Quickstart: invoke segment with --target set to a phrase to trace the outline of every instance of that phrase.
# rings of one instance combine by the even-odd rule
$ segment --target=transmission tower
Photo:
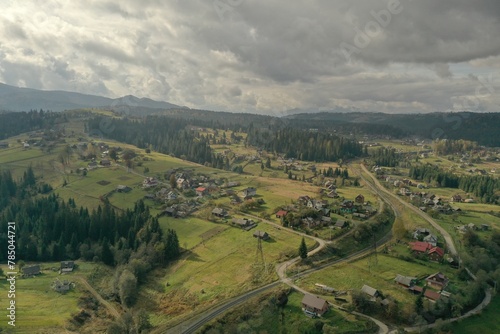
[[[260,235],[258,236],[257,237],[257,243],[256,260],[255,262],[258,266],[258,264],[262,264],[262,265],[266,271],[267,272],[266,264],[265,264],[263,252],[262,241]],[[259,232],[262,233],[264,232]]]

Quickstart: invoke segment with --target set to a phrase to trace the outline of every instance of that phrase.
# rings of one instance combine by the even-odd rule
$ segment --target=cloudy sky
[[[279,0],[215,0],[27,1],[0,1],[0,82],[17,86],[51,90],[66,90],[115,97],[131,94],[202,109],[267,113],[278,115],[289,109],[382,111],[387,112],[422,112],[456,110],[500,111],[500,0],[317,0],[294,2]]]

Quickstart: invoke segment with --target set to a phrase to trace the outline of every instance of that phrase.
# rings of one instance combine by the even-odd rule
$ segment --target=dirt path
[[[117,319],[121,318],[120,317],[120,314],[116,308],[110,303],[102,298],[102,297],[88,282],[84,277],[79,276],[75,276],[75,277],[102,305],[106,307],[110,314]]]

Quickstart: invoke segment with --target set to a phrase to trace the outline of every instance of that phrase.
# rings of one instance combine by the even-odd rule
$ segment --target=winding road
[[[279,281],[274,282],[236,297],[216,307],[206,311],[189,320],[169,329],[164,326],[158,327],[151,332],[153,333],[191,334],[208,322],[232,308],[245,302],[251,298],[263,292],[273,288],[283,283],[303,293],[310,293],[294,284],[294,280],[329,266],[348,261],[364,255],[373,250],[371,246],[368,248],[358,251],[344,258],[303,272],[291,277],[286,277],[286,269],[300,260],[298,257],[279,264],[275,267],[279,277]],[[400,219],[400,213],[399,208],[393,203],[397,202],[426,220],[430,224],[443,236],[449,252],[454,255],[459,256],[450,234],[429,216],[423,212],[414,207],[386,189],[366,168],[362,163],[360,168],[371,178],[368,180],[359,169],[353,168],[354,172],[363,179],[367,186],[381,198],[384,202],[390,206],[395,215],[395,219]],[[443,323],[449,323],[457,321],[478,313],[491,302],[491,289],[485,290],[485,297],[481,303],[475,308],[460,317],[446,320]],[[396,331],[390,331],[389,326],[378,320],[367,315],[356,312],[351,313],[373,321],[379,328],[378,334],[396,333]],[[289,229],[287,230],[302,236],[314,239],[319,246],[307,253],[309,257],[322,250],[328,242],[321,239]],[[435,324],[416,327],[409,327],[405,328],[406,331],[411,332],[421,331],[422,329],[433,328]],[[273,222],[250,215],[246,215],[250,217],[256,218],[276,227],[283,228],[282,226]],[[382,245],[391,239],[392,233],[390,233],[376,243]],[[330,304],[335,308],[345,312],[346,310],[336,304]]]

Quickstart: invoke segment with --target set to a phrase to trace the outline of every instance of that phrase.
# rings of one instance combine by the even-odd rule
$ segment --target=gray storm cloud
[[[10,84],[45,89],[63,89],[115,97],[130,94],[145,96],[195,108],[272,113],[294,108],[345,109],[393,112],[425,112],[460,108],[458,101],[475,95],[479,82],[473,78],[491,75],[493,88],[499,83],[500,42],[496,35],[500,29],[500,2],[492,0],[418,0],[342,0],[295,2],[254,0],[142,1],[124,0],[119,3],[108,1],[65,2],[47,1],[42,5],[35,1],[9,2],[0,14],[0,81]],[[481,111],[498,111],[498,94],[481,94]]]

